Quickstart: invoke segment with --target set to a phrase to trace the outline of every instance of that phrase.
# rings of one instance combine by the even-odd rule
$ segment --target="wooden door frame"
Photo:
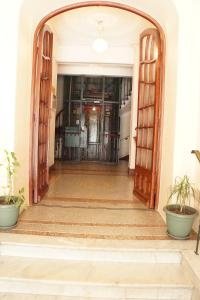
[[[158,30],[153,28],[146,28],[140,35],[140,55],[139,53],[140,61],[139,65],[138,86],[138,100],[137,123],[136,148],[135,172],[135,176],[140,176],[148,178],[150,174],[151,178],[150,183],[151,187],[150,194],[148,197],[148,201],[145,197],[148,195],[143,194],[142,196],[140,188],[138,189],[136,182],[138,180],[135,177],[134,188],[134,194],[140,198],[146,204],[148,208],[155,208],[156,204],[155,200],[155,194],[157,196],[156,186],[157,182],[157,155],[158,135],[159,119],[160,104],[159,99],[160,101],[160,87],[161,83],[160,78],[161,55],[160,42],[160,38]],[[140,99],[142,93],[144,98],[145,88],[148,84],[147,78],[145,83],[146,72],[144,68],[144,90],[141,94],[141,86],[142,66],[149,64],[144,60],[148,60],[146,56],[148,50],[147,50],[149,43],[149,36],[154,36],[155,40],[154,41],[157,47],[158,55],[157,59],[155,60],[156,64],[155,75],[155,93],[153,105],[154,109],[154,120],[152,126],[153,126],[152,147],[151,152],[152,150],[152,165],[150,169],[141,165],[141,161],[137,166],[138,136],[139,136],[138,129],[141,130],[139,122],[140,109],[140,105],[141,100]],[[147,39],[147,47],[145,44],[145,49],[144,58],[142,58],[144,49],[143,43],[145,36]],[[142,145],[139,146],[142,147]]]
[[[37,130],[37,125],[35,121],[36,112],[34,102],[35,104],[35,89],[38,88],[38,80],[36,77],[37,69],[36,65],[37,55],[37,49],[38,37],[40,32],[47,21],[52,18],[62,13],[70,11],[75,9],[87,7],[98,7],[100,6],[105,7],[109,7],[119,9],[130,12],[134,14],[138,15],[152,23],[157,29],[159,31],[161,44],[161,66],[160,75],[161,79],[160,94],[160,101],[159,105],[160,109],[159,114],[159,120],[158,147],[158,174],[156,179],[157,183],[156,194],[157,194],[155,207],[157,208],[158,204],[160,184],[161,155],[161,139],[163,124],[163,102],[164,88],[165,62],[166,40],[165,36],[164,31],[159,23],[151,16],[142,11],[130,6],[123,4],[115,2],[105,1],[88,1],[67,5],[57,9],[51,12],[44,17],[38,24],[34,33],[33,46],[32,73],[31,98],[31,109],[30,116],[31,114],[30,127],[29,164],[29,204],[32,205],[33,203],[33,193],[34,182],[38,178],[34,178],[33,171],[34,169],[33,154],[35,150],[34,139],[38,133]]]

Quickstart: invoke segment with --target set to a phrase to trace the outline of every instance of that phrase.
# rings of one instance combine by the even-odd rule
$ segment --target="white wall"
[[[119,152],[119,158],[125,157],[125,156],[129,155],[129,146],[130,128],[130,124],[131,110],[130,108],[120,113],[120,135]]]
[[[198,0],[186,1],[175,0],[174,2],[179,12],[179,28],[178,43],[177,70],[177,91],[176,104],[173,105],[171,96],[169,100],[174,109],[174,110],[169,113],[173,113],[171,118],[176,120],[176,125],[174,127],[170,117],[166,123],[166,127],[168,127],[170,132],[174,130],[174,151],[169,151],[168,154],[170,166],[173,170],[173,177],[180,176],[187,174],[191,177],[191,181],[195,183],[200,189],[200,166],[195,156],[191,154],[191,149],[200,149],[200,68],[200,41],[199,37],[200,19],[199,21],[200,3]],[[167,144],[172,143],[168,136],[164,136],[165,147],[163,146],[164,155],[169,147]],[[162,209],[164,196],[160,200],[160,210],[162,213]],[[170,76],[172,81],[176,80],[171,71]],[[177,62],[170,60],[171,68]],[[168,111],[169,107],[165,106],[165,111]],[[164,167],[161,171],[165,172]],[[173,58],[172,53],[170,58]]]
[[[29,198],[29,175],[28,177],[30,151],[29,147],[30,141],[30,103],[31,83],[32,67],[31,63],[32,59],[32,36],[29,32],[32,30],[33,24],[29,21],[29,17],[21,12],[17,23],[13,24],[8,14],[7,16],[7,20],[4,26],[6,29],[12,27],[12,29],[18,27],[17,44],[16,46],[13,40],[12,49],[12,56],[3,56],[7,64],[7,70],[9,70],[10,75],[16,73],[16,79],[14,79],[14,84],[16,84],[15,109],[14,128],[14,149],[20,162],[20,167],[18,173],[17,180],[15,181],[16,189],[17,189],[23,186],[25,189],[25,195],[27,202]],[[15,53],[14,49],[18,49],[17,55],[17,59],[16,66],[14,63],[10,64],[10,59]],[[12,77],[8,81],[10,85],[10,89],[12,89]],[[10,7],[14,6],[13,5],[13,1],[8,1],[5,3],[10,2]],[[12,33],[10,37],[15,39],[15,35]],[[12,140],[12,136],[10,134],[9,139]],[[12,122],[8,114],[8,119]],[[9,26],[8,26],[8,18],[9,20]]]
[[[95,63],[124,64],[132,64],[133,56],[133,47],[109,47],[104,53],[100,53],[96,52],[89,46],[82,46],[76,47],[78,46],[65,47],[61,46],[56,49],[58,50],[57,51],[56,56],[58,63],[73,62],[82,62]]]
[[[15,109],[16,105],[15,101],[16,97],[16,68],[18,56],[17,50],[18,38],[18,26],[20,9],[21,1],[15,1],[12,5],[12,11],[11,8],[11,1],[6,1],[0,11],[0,34],[1,38],[0,57],[1,57],[0,64],[0,85],[1,89],[0,104],[0,144],[1,148],[13,149],[15,141],[14,142],[15,120]],[[8,19],[11,19],[11,23],[8,23]]]
[[[115,76],[132,76],[132,70],[134,57],[132,53],[132,63],[130,66],[129,64],[123,65],[119,63],[112,64],[106,63],[108,64],[102,63],[88,63],[84,62],[78,63],[67,63],[63,64],[61,62],[58,66],[58,74],[67,75],[72,75],[70,74],[79,75],[84,75],[82,74],[90,75],[94,75]]]

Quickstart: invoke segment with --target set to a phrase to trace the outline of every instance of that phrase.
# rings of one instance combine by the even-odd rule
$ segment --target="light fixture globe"
[[[94,40],[92,47],[96,52],[101,53],[106,51],[108,47],[108,44],[106,40],[102,38],[98,38]]]

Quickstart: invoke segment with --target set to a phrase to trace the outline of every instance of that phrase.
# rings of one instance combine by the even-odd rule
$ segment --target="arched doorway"
[[[84,2],[66,6],[52,12],[42,19],[38,25],[34,34],[33,53],[32,86],[32,119],[31,134],[32,138],[30,147],[31,151],[30,160],[30,203],[37,203],[38,199],[39,178],[43,178],[44,187],[48,185],[48,164],[42,161],[43,169],[40,177],[38,171],[40,163],[40,153],[38,153],[38,144],[40,120],[39,115],[39,99],[41,83],[38,74],[41,69],[41,65],[39,57],[39,51],[42,41],[41,37],[44,26],[47,21],[57,15],[66,12],[79,8],[94,6],[105,6],[124,10],[140,16],[148,20],[156,27],[157,34],[156,38],[153,32],[146,32],[146,36],[141,37],[141,54],[143,52],[142,47],[148,49],[140,65],[140,77],[139,89],[140,99],[142,94],[140,90],[140,85],[151,85],[153,82],[144,82],[145,80],[141,75],[146,64],[146,69],[148,69],[150,65],[155,63],[153,55],[153,43],[157,40],[159,52],[158,64],[156,61],[156,73],[153,74],[152,71],[146,72],[146,76],[156,76],[155,80],[154,89],[158,94],[154,93],[155,103],[149,103],[148,105],[140,106],[140,112],[154,106],[156,114],[154,117],[153,125],[144,124],[141,126],[138,122],[137,131],[138,135],[137,139],[138,147],[136,147],[138,152],[142,152],[138,161],[138,167],[136,170],[136,177],[135,191],[140,197],[144,199],[148,198],[148,206],[153,209],[158,203],[159,179],[160,169],[159,171],[160,151],[160,123],[158,125],[158,118],[160,122],[161,108],[162,82],[164,78],[163,65],[163,54],[165,47],[165,40],[164,33],[160,25],[150,16],[131,7],[122,4],[111,2],[106,2],[93,1],[89,2]],[[153,133],[151,145],[149,147],[145,143],[148,143],[148,131],[152,125],[153,127]],[[144,172],[144,169],[148,169],[149,159],[147,159],[148,151],[151,151],[152,162],[150,164],[150,172]],[[142,140],[146,139],[146,142],[139,145],[140,136],[140,132],[143,132],[141,136]],[[138,121],[140,117],[139,109],[138,112]],[[146,129],[146,138],[144,133]],[[145,43],[142,42],[145,38]],[[46,152],[48,147],[46,147]]]

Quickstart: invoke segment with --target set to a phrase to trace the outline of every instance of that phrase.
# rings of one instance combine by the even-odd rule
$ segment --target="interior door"
[[[137,129],[136,127],[136,157],[134,183],[134,193],[140,197],[146,203],[149,208],[155,208],[157,169],[158,141],[158,127],[159,113],[160,91],[161,54],[160,47],[160,39],[159,32],[155,29],[148,29],[143,32],[140,37],[140,52],[139,75],[138,98]]]
[[[52,56],[53,38],[53,34],[45,27],[40,33],[38,40],[37,56],[36,79],[36,85],[34,109],[35,121],[34,128],[35,126],[34,136],[35,140],[34,145],[34,155],[33,159],[34,171],[33,178],[34,176],[34,184],[33,191],[34,189],[33,199],[34,203],[39,202],[44,195],[48,189],[49,177],[48,160],[49,138],[49,127],[51,95],[52,69]]]

